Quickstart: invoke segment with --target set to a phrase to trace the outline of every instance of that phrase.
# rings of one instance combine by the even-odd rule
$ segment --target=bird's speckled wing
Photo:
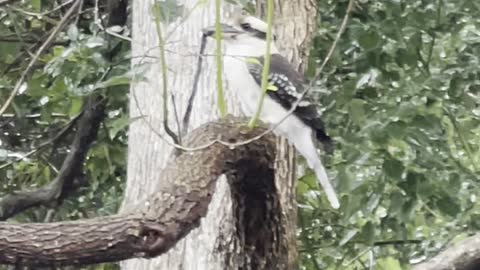
[[[270,67],[268,79],[269,85],[273,85],[272,90],[268,90],[267,94],[286,109],[289,110],[298,99],[304,88],[304,81],[303,76],[298,73],[284,57],[279,54],[272,54],[270,60]],[[326,134],[325,129],[316,105],[305,95],[293,113],[297,117],[316,132],[316,138],[324,144],[325,148],[331,150],[332,144],[331,138]],[[264,57],[259,57],[247,62],[247,66],[250,73],[256,82],[261,86],[261,81],[264,59]]]

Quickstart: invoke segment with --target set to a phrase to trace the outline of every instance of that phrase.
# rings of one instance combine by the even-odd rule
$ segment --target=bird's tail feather
[[[318,181],[324,190],[328,200],[333,208],[338,209],[340,205],[338,198],[334,189],[329,180],[324,167],[319,157],[309,132],[301,131],[301,130],[296,134],[302,134],[296,138],[292,139],[297,149],[307,161],[309,167],[313,169]]]
[[[320,160],[319,159],[313,167],[314,171],[318,181],[324,190],[328,200],[334,209],[338,209],[340,205],[337,195],[334,189],[329,180],[324,167]]]

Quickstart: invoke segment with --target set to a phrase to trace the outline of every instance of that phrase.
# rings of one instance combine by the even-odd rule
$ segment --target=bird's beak
[[[223,24],[220,24],[220,31],[222,35],[222,36],[227,35],[233,35],[242,33],[242,31],[238,30],[232,26],[225,24],[221,23]],[[216,29],[215,25],[213,25],[202,29],[203,34],[206,36],[211,36],[215,34],[216,30]]]

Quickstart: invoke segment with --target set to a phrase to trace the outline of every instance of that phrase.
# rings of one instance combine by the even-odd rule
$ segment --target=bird
[[[268,87],[259,116],[261,121],[271,125],[276,125],[273,131],[278,135],[285,137],[305,159],[308,165],[314,172],[319,183],[322,187],[330,204],[334,209],[338,209],[340,205],[337,195],[329,179],[316,148],[313,137],[329,148],[332,144],[332,139],[327,135],[318,109],[308,96],[300,97],[306,86],[304,78],[292,65],[286,58],[281,55],[276,45],[277,37],[273,34],[270,45],[270,62],[268,78]],[[246,14],[233,17],[229,23],[220,23],[220,35],[225,48],[223,56],[223,64],[224,72],[228,86],[235,91],[240,100],[241,109],[246,116],[254,116],[262,93],[261,87],[262,73],[267,46],[267,23],[260,19]],[[215,24],[202,29],[203,35],[214,39],[216,31]],[[289,111],[297,101],[297,106],[289,116]]]

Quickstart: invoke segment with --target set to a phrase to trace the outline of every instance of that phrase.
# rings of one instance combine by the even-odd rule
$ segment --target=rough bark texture
[[[166,254],[154,260],[132,260],[122,264],[124,269],[249,269],[240,263],[252,254],[248,252],[239,253],[239,246],[249,241],[239,238],[239,219],[254,219],[235,210],[242,201],[237,199],[225,180],[217,181],[217,187],[208,211],[199,228],[194,230]],[[167,40],[168,90],[174,94],[180,118],[183,114],[192,85],[193,76],[200,40],[200,28],[213,24],[215,19],[214,0],[191,10],[199,2],[195,0],[177,1],[191,12],[186,20],[178,19],[169,25],[164,25],[164,34],[176,29]],[[171,147],[156,136],[144,121],[135,121],[129,130],[129,146],[127,190],[123,209],[127,209],[146,196],[158,185],[168,185],[168,183],[159,183],[156,178],[157,171],[165,166],[165,156],[171,151]],[[281,259],[286,259],[283,269],[296,269],[296,217],[294,151],[285,141],[277,141],[280,147],[276,163],[276,185],[282,211],[281,231],[287,234],[276,238],[281,240],[283,247]],[[279,36],[286,47],[281,46],[282,50],[296,65],[300,66],[307,47],[299,48],[307,44],[307,37],[312,29],[305,26],[305,20],[314,20],[315,13],[310,4],[302,0],[293,2],[280,0],[275,6],[277,18]],[[157,59],[150,59],[153,64],[146,75],[150,82],[134,84],[130,92],[137,97],[140,110],[132,97],[130,107],[131,117],[145,115],[156,130],[163,132],[161,99],[162,83]],[[155,25],[150,15],[151,0],[132,1],[133,11],[133,35],[132,50],[134,56],[151,55],[158,55]],[[217,118],[215,74],[216,68],[214,57],[207,57],[199,83],[199,93],[194,104],[191,125],[195,127],[207,121]],[[228,113],[236,115],[240,113],[235,94],[229,91],[227,84],[225,91]],[[223,0],[222,15],[228,17],[234,8]],[[170,108],[170,127],[176,131],[175,118]],[[213,54],[214,42],[209,42],[208,53]],[[263,229],[257,228],[255,232]]]
[[[426,261],[426,262],[416,265],[412,270],[473,270],[480,269],[480,234],[477,234],[455,245],[449,247],[443,251],[433,258]]]
[[[279,41],[277,45],[282,53],[300,71],[302,72],[306,69],[309,54],[311,49],[310,45],[313,37],[316,26],[316,2],[313,0],[299,0],[295,1],[279,0],[274,0],[274,24],[275,28],[274,29]],[[257,4],[257,11],[261,17],[265,17],[266,7],[265,1],[259,1]]]
[[[126,213],[122,216],[117,216],[70,222],[21,224],[7,223],[0,223],[0,264],[13,264],[19,266],[44,266],[90,264],[99,262],[116,261],[134,257],[153,257],[165,252],[200,223],[200,218],[205,216],[215,188],[215,183],[221,174],[227,174],[232,192],[236,219],[236,236],[225,240],[235,243],[235,252],[246,255],[241,257],[233,256],[224,258],[226,265],[232,264],[239,265],[238,269],[285,269],[280,244],[277,240],[283,233],[276,223],[282,223],[280,204],[276,195],[274,180],[275,139],[273,135],[268,135],[247,145],[232,147],[217,143],[205,149],[174,155],[164,170],[158,173],[157,180],[161,183],[169,183],[160,186],[146,201],[135,207],[135,211]],[[250,129],[243,125],[246,119],[229,118],[223,121],[207,124],[193,131],[187,138],[187,146],[199,146],[216,139],[232,143],[249,138],[263,132],[264,128]]]

